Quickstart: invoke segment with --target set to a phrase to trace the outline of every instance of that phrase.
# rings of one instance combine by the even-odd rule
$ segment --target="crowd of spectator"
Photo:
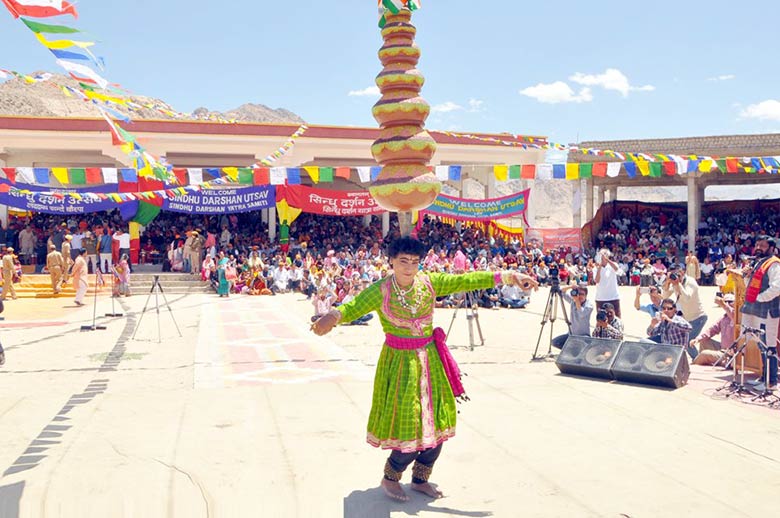
[[[685,254],[688,238],[685,211],[648,210],[638,215],[624,208],[602,226],[592,245],[580,250],[569,247],[547,248],[534,242],[524,244],[520,238],[491,237],[481,225],[449,224],[425,217],[415,234],[430,249],[421,266],[428,271],[455,272],[473,270],[518,269],[533,276],[542,284],[548,284],[556,271],[562,285],[596,285],[599,268],[595,250],[609,249],[619,285],[663,286],[672,267],[684,263],[686,273],[702,285],[714,284],[719,271],[748,262],[756,234],[778,235],[778,214],[777,210],[712,212],[701,220],[695,254]],[[337,304],[388,273],[389,267],[384,251],[384,242],[399,235],[397,223],[393,218],[389,235],[383,238],[380,218],[374,216],[367,224],[362,217],[331,217],[303,214],[289,227],[289,241],[269,240],[268,226],[256,213],[200,216],[163,212],[143,229],[138,262],[160,264],[163,271],[190,273],[219,286],[221,270],[226,270],[231,293],[270,294],[292,290],[301,291],[310,297],[323,295]],[[60,246],[63,232],[72,234],[71,253],[89,245],[88,254],[110,254],[118,245],[102,236],[113,236],[117,230],[128,231],[118,211],[75,217],[38,214],[21,218],[10,217],[8,227],[0,232],[0,242],[15,248],[21,264],[45,264],[48,242]],[[486,307],[523,308],[528,302],[528,295],[511,286],[477,293],[470,302]],[[465,302],[456,296],[439,301],[441,305],[458,305]],[[102,270],[106,260],[97,260]]]

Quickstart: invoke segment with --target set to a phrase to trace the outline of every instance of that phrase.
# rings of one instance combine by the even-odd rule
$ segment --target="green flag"
[[[663,164],[660,162],[649,162],[649,176],[652,177],[658,178],[662,176],[662,170]]]
[[[509,179],[513,180],[517,180],[521,178],[521,166],[519,165],[510,165],[509,170],[509,176],[508,174]]]
[[[334,181],[334,168],[330,167],[321,167],[319,170],[319,182],[322,183],[322,182],[331,183]]]
[[[593,177],[592,173],[593,165],[592,163],[581,163],[580,166],[580,178],[591,178]]]
[[[86,185],[86,170],[83,168],[69,168],[70,183],[76,185]]]
[[[21,20],[30,30],[36,33],[63,34],[72,34],[82,32],[79,30],[65,26],[45,24],[26,19],[22,17]]]
[[[254,181],[254,172],[252,168],[239,168],[238,171],[239,175],[238,176],[238,184],[253,185]]]
[[[162,209],[160,207],[145,201],[139,201],[139,205],[136,214],[131,220],[145,226],[155,219]]]

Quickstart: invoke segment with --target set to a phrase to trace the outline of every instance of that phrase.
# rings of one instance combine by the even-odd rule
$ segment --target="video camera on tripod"
[[[551,291],[557,293],[561,293],[560,282],[560,271],[558,265],[553,262],[549,267],[549,275]]]

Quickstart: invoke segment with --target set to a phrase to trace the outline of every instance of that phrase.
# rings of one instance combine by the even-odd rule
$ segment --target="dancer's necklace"
[[[410,303],[406,300],[406,296],[412,292],[415,288],[414,281],[412,284],[407,290],[403,291],[398,284],[394,274],[392,277],[392,284],[395,291],[398,296],[399,303],[413,315],[416,315],[417,311],[419,307],[418,304],[414,304]]]

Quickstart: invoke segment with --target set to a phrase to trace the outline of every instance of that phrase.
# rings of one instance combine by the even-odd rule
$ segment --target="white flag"
[[[16,169],[17,177],[16,175],[17,181],[24,183],[31,184],[35,183],[35,178],[33,168],[29,167],[17,167]]]
[[[441,166],[435,166],[435,175],[438,180],[447,181],[449,178],[449,166],[443,166],[439,165]]]
[[[361,182],[369,182],[371,179],[371,167],[357,167],[358,174]]]
[[[553,168],[552,164],[538,164],[536,168],[536,179],[541,180],[548,180],[552,179],[553,173]]]
[[[623,163],[617,162],[607,162],[607,176],[613,178],[618,176]]]
[[[203,183],[203,173],[201,168],[188,168],[189,182],[192,185],[198,185]]]
[[[287,178],[287,174],[286,167],[272,167],[270,170],[270,185],[283,185]]]
[[[118,177],[117,168],[102,168],[102,172],[104,183],[118,183]]]
[[[14,0],[19,4],[24,6],[37,7],[48,7],[53,8],[59,11],[63,10],[63,4],[62,0]]]
[[[88,66],[59,59],[55,61],[63,68],[69,72],[82,77],[91,79],[97,83],[102,88],[106,88],[108,85],[108,81],[104,78],[95,72]]]

